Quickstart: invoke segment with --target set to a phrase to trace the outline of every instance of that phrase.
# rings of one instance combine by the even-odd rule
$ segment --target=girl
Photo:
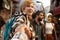
[[[47,17],[47,21],[45,25],[45,35],[46,33],[45,38],[46,36],[45,40],[57,40],[56,37],[56,33],[53,21],[53,15],[50,13],[48,13]],[[53,32],[54,30],[54,34],[53,36]]]

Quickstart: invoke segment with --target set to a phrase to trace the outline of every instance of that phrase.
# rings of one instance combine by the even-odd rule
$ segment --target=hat
[[[52,13],[48,13],[46,16],[48,17],[50,14],[52,17]]]
[[[48,16],[52,15],[51,16],[53,15],[51,13],[47,13],[49,14],[46,14],[46,16],[45,20],[47,21]]]

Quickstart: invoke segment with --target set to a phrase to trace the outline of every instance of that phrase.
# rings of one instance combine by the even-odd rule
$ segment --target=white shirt
[[[46,29],[45,33],[48,34],[52,34],[53,28],[54,30],[53,23],[46,23],[45,28]]]

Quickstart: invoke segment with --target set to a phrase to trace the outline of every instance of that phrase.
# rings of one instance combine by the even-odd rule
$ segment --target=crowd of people
[[[21,4],[20,9],[21,10],[17,10],[20,8],[16,6],[19,6],[17,4],[20,2],[15,0],[13,2],[12,16],[11,18],[10,15],[10,11],[12,11],[4,8],[3,8],[0,13],[0,31],[1,29],[0,34],[0,40],[58,40],[57,38],[57,34],[56,30],[57,32],[56,27],[55,20],[57,19],[54,19],[54,15],[52,13],[48,13],[45,17],[45,13],[44,10],[40,11],[39,10],[35,12],[34,11],[34,4],[32,0],[26,0]]]

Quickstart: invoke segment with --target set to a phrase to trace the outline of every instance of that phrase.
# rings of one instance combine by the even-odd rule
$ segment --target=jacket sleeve
[[[25,23],[26,25],[26,20],[25,16],[19,16],[17,17],[16,17],[12,26],[13,28],[19,26],[17,25],[24,24]]]

